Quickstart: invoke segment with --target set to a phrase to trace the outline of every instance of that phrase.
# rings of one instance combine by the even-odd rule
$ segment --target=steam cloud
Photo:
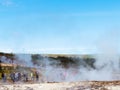
[[[67,67],[63,66],[59,60],[55,60],[48,57],[40,56],[41,57],[37,58],[36,64],[31,64],[33,63],[28,64],[30,62],[26,61],[25,62],[26,64],[30,66],[37,68],[38,72],[41,73],[41,79],[42,81],[53,82],[67,82],[80,81],[84,81],[89,80],[87,81],[94,80],[101,81],[112,80],[116,80],[120,79],[120,78],[116,76],[117,72],[118,74],[120,69],[119,64],[119,57],[115,55],[116,56],[111,56],[103,54],[95,56],[95,60],[89,60],[89,62],[85,61],[82,57],[71,57],[76,63],[73,62],[73,65],[72,63],[68,63],[71,61],[68,61]],[[27,57],[23,57],[26,58],[30,58],[28,59],[26,60],[31,60],[30,57],[31,56]],[[42,57],[42,59],[40,58]],[[89,63],[90,62],[92,63]]]
[[[120,75],[120,62],[118,50],[118,43],[117,39],[118,39],[117,35],[112,34],[105,36],[105,39],[100,40],[100,41],[97,45],[98,48],[101,53],[100,53],[96,55],[92,55],[92,58],[85,58],[82,56],[62,56],[63,57],[55,56],[57,57],[52,57],[45,55],[40,55],[20,54],[15,55],[16,61],[15,59],[14,63],[23,64],[26,66],[31,67],[35,67],[41,75],[41,79],[42,81],[53,82],[69,82],[78,81],[95,80],[99,81],[114,80],[120,80],[120,76],[118,78],[117,74],[119,74]],[[11,60],[6,59],[6,57],[2,56],[1,55],[0,59],[5,62]]]

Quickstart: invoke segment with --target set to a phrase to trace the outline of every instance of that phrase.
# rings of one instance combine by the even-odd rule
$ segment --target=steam
[[[97,75],[100,76],[99,78],[100,78],[102,74],[103,78],[102,76],[103,79],[104,80],[112,80],[116,79],[114,80],[120,79],[120,76],[119,78],[115,78],[115,75],[118,74],[120,75],[120,63],[119,50],[118,52],[119,48],[119,33],[116,29],[116,32],[115,30],[113,31],[107,32],[103,35],[101,40],[99,40],[97,47],[98,47],[100,54],[96,56],[96,59],[95,66],[99,72],[100,75]]]
[[[19,64],[21,64],[25,66],[29,67],[33,66],[32,61],[31,63],[32,59],[30,54],[17,54],[13,57],[15,58],[14,63]]]
[[[56,66],[60,64],[60,61],[53,61],[49,58],[44,57],[44,59],[40,62],[44,65],[42,66],[37,66],[35,67],[39,69],[38,70],[42,75],[42,79],[44,79],[44,81],[51,82],[68,82],[79,81],[94,80],[101,81],[112,80],[116,80],[120,79],[120,78],[116,78],[116,76],[114,76],[114,73],[118,73],[119,69],[119,59],[115,57],[116,58],[107,57],[105,58],[104,56],[103,60],[105,59],[106,61],[101,61],[101,56],[100,54],[100,59],[95,60],[94,64],[93,62],[95,68],[93,68],[90,66],[88,65],[87,67],[87,63],[84,60],[79,57],[76,59],[78,59],[77,63],[79,63],[79,66],[77,67],[72,67],[71,63],[70,65],[69,63],[68,68],[66,68],[62,66]],[[118,62],[114,62],[115,59]],[[102,56],[103,58],[103,55]]]
[[[100,53],[96,55],[94,55],[95,61],[91,64],[93,64],[94,68],[90,67],[84,60],[84,59],[80,57],[76,57],[77,58],[77,63],[79,63],[79,67],[73,67],[70,63],[67,69],[65,68],[59,67],[55,68],[48,64],[46,68],[48,69],[45,71],[49,72],[47,74],[48,78],[50,76],[54,82],[54,80],[57,81],[69,81],[67,82],[74,81],[79,81],[84,80],[82,81],[91,80],[104,81],[108,80],[106,81],[113,80],[120,80],[120,64],[119,51],[118,53],[119,48],[118,45],[119,47],[119,42],[118,37],[119,39],[118,32],[114,32],[112,31],[109,33],[105,33],[105,35],[103,35],[101,40],[99,40],[97,46],[95,46],[99,49],[98,50]],[[119,77],[117,76],[119,73]],[[72,59],[75,59],[75,56],[74,58]],[[46,61],[49,62],[49,61],[50,60]],[[49,82],[49,79],[48,80]]]
[[[16,54],[14,57],[14,63],[19,64],[21,64],[25,66],[36,68],[40,75],[40,81],[47,82],[69,82],[78,81],[95,80],[99,81],[114,80],[120,80],[120,59],[118,49],[119,51],[119,43],[118,38],[119,38],[117,34],[112,32],[113,33],[107,34],[105,34],[105,38],[103,35],[102,38],[102,39],[97,41],[96,47],[99,49],[97,50],[101,53],[94,55],[90,55],[90,57],[86,58],[83,57],[85,56],[77,56],[79,55],[72,56],[68,55],[64,56],[58,56],[56,55],[55,57],[51,56],[36,54],[38,55],[22,54]],[[8,63],[12,60],[4,56],[0,56],[1,61],[7,63]],[[119,77],[116,77],[117,74],[119,74]]]
[[[21,54],[20,54],[16,54],[14,57],[14,59],[15,59],[13,63],[18,64],[20,64],[26,67],[36,68],[40,75],[40,82],[68,82],[85,81],[95,80],[99,81],[114,80],[119,80],[120,78],[116,77],[115,74],[115,73],[119,73],[120,68],[119,67],[119,60],[118,55],[113,56],[108,54],[104,54],[92,56],[92,58],[90,57],[88,57],[92,59],[88,59],[81,56],[67,56],[52,58],[48,56],[40,55]],[[4,56],[3,55],[0,59],[6,63],[6,61],[10,61],[10,59]],[[26,70],[25,72],[23,68],[18,70],[20,72],[24,72],[28,73],[29,74],[30,72]],[[65,60],[68,59],[67,63],[62,62],[61,59],[63,59],[63,57],[66,57]]]

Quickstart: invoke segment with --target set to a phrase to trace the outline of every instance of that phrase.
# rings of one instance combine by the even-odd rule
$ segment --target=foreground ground
[[[120,90],[120,81],[84,81],[86,82],[82,81],[84,82],[71,82],[55,83],[33,83],[35,84],[31,83],[24,83],[8,84],[9,83],[5,84],[1,83],[0,86],[0,90]]]

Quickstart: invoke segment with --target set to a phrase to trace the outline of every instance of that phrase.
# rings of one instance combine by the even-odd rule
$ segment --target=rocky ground
[[[5,84],[1,83],[0,86],[0,90],[120,90],[120,81],[83,81],[79,82],[70,82],[54,83],[18,83],[14,84],[4,83]]]

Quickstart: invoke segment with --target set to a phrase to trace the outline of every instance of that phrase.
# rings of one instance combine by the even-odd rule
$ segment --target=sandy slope
[[[42,83],[32,84],[5,84],[7,85],[3,84],[0,84],[0,90],[120,90],[120,81],[112,81],[108,82],[107,81],[105,82],[100,81],[102,82],[100,82],[94,81],[92,82],[76,82],[66,83],[68,82],[62,83],[44,83],[40,84]]]

